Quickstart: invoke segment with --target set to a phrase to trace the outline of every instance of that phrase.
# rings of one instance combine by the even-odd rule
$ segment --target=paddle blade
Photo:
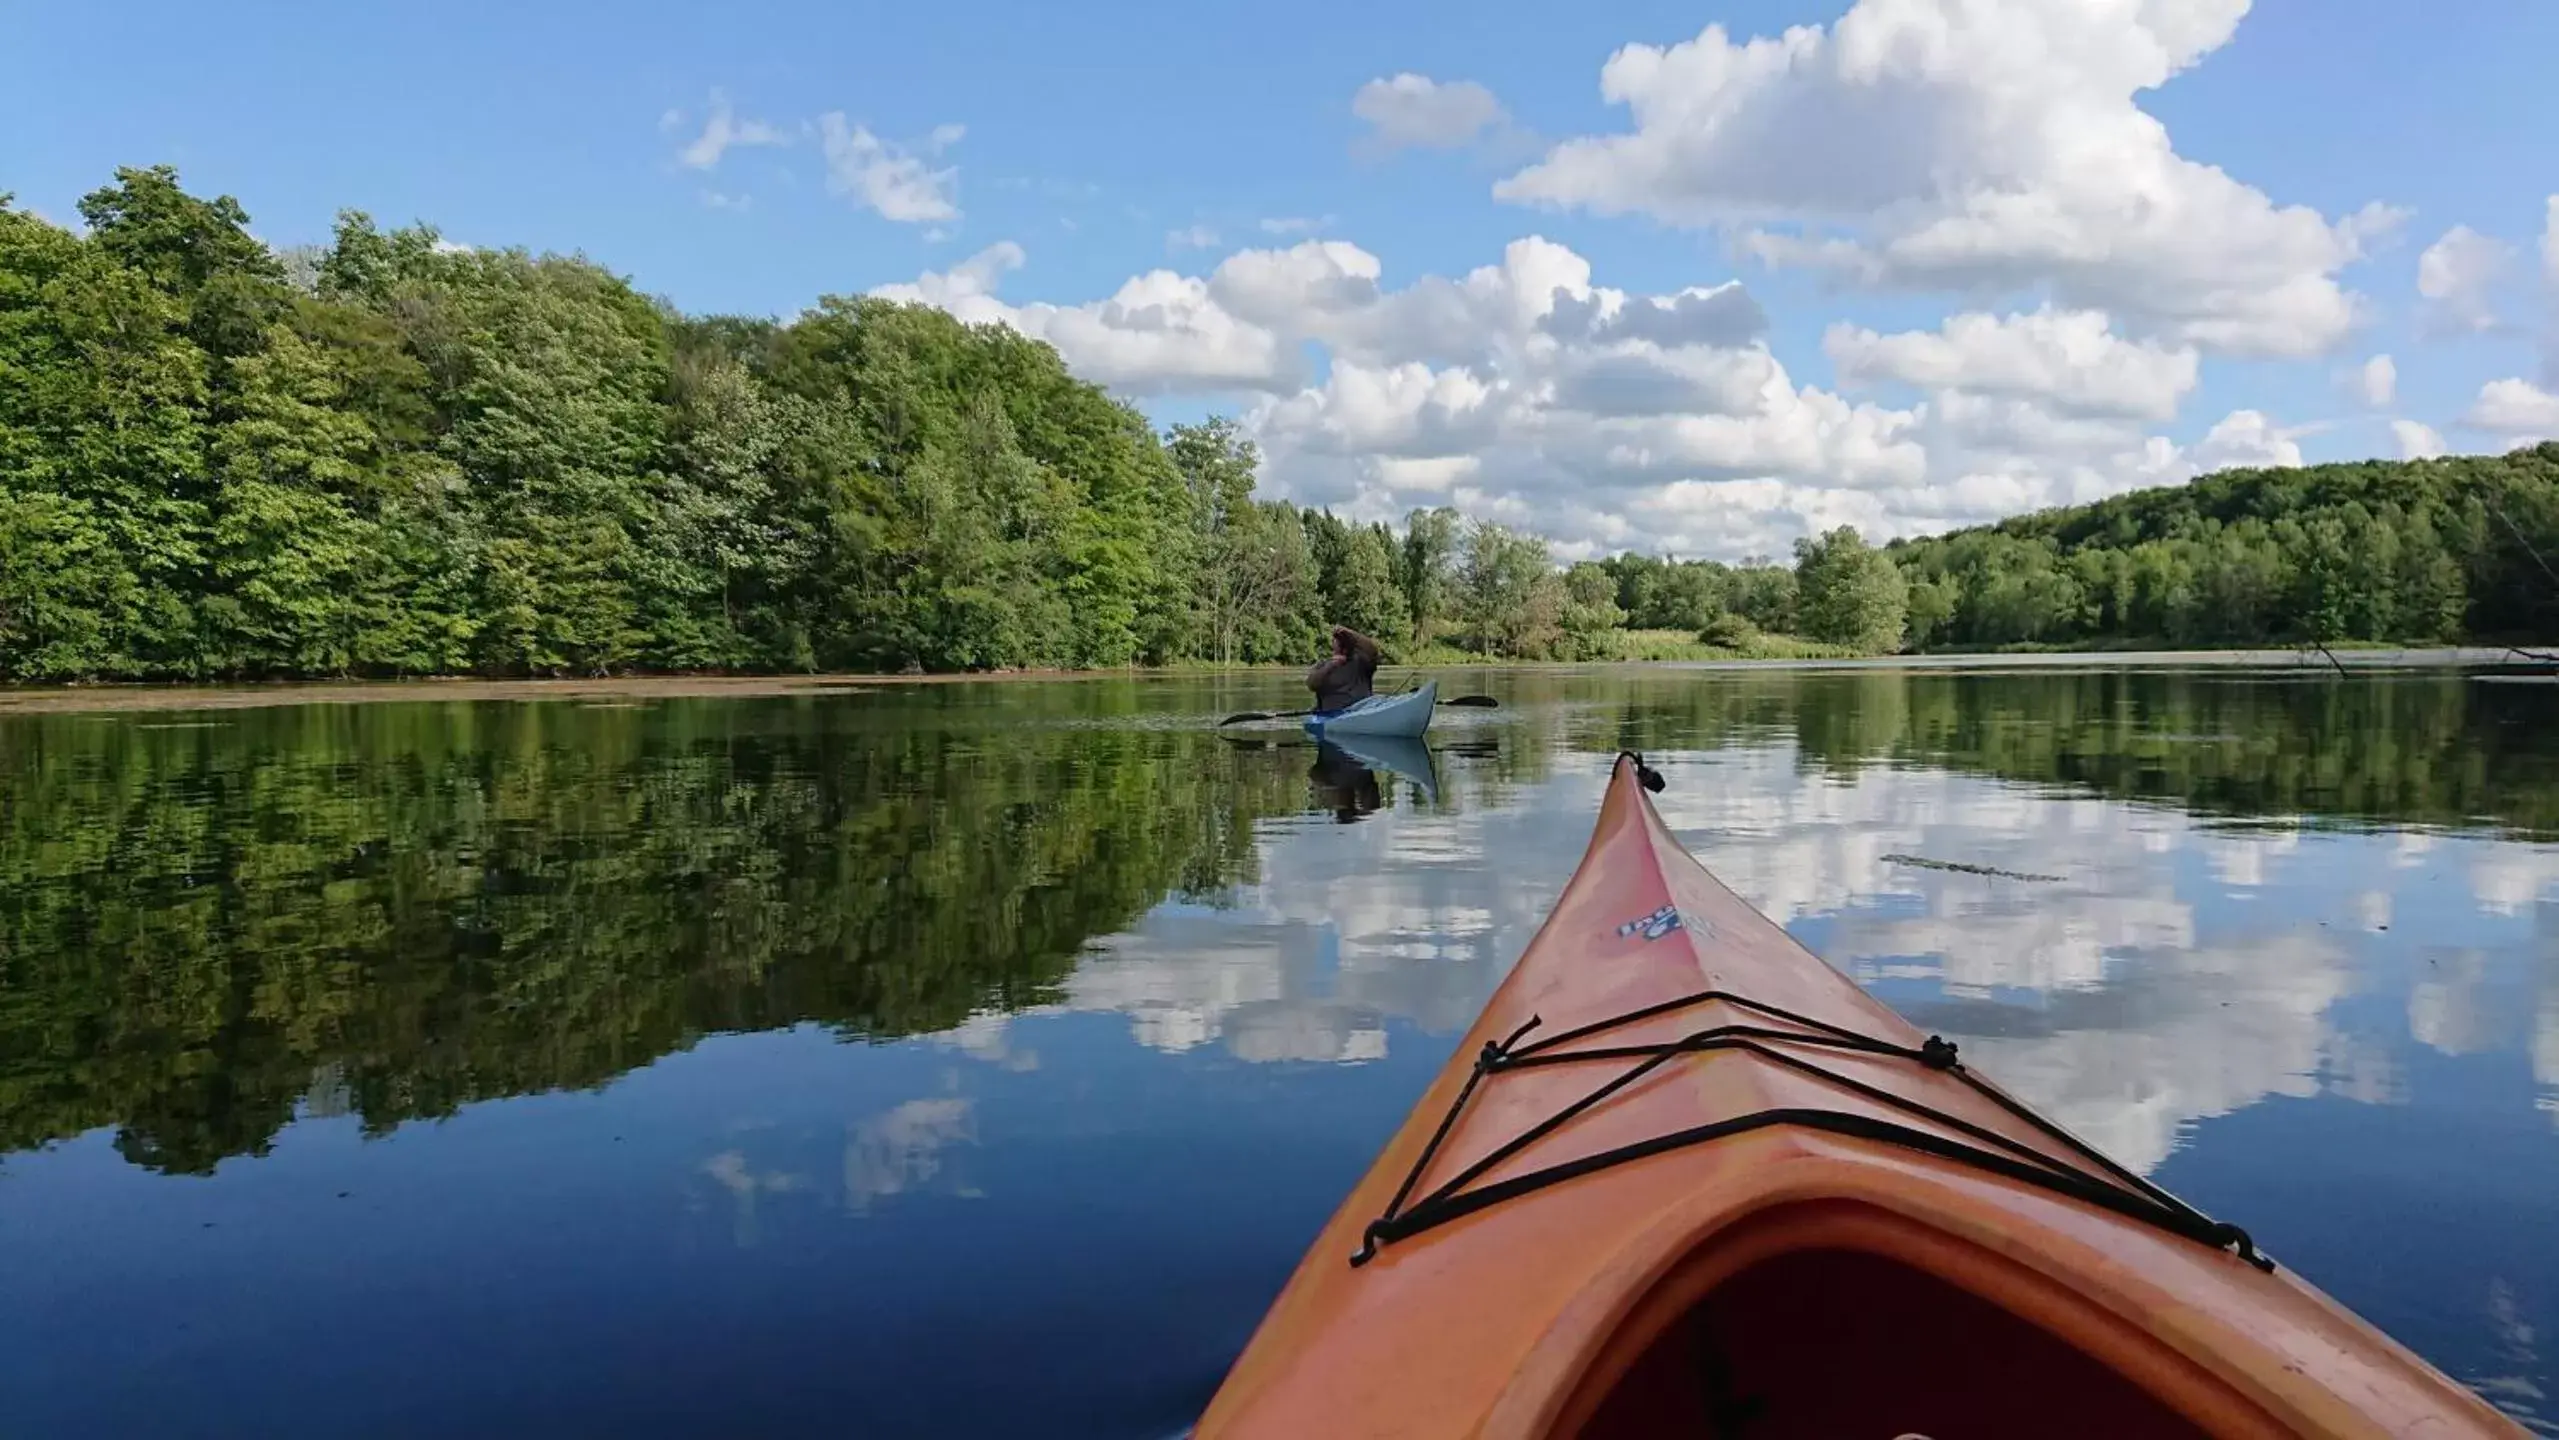
[[[1441,706],[1456,707],[1487,708],[1496,708],[1499,703],[1495,698],[1487,695],[1467,695],[1438,702]]]
[[[1270,720],[1277,717],[1272,712],[1243,712],[1228,716],[1216,723],[1220,727],[1239,723]]]

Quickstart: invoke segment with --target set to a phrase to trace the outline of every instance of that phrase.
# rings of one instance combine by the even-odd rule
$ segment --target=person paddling
[[[1310,669],[1305,681],[1316,696],[1316,715],[1329,715],[1370,696],[1382,652],[1376,641],[1345,626],[1332,627],[1332,649],[1330,655]]]

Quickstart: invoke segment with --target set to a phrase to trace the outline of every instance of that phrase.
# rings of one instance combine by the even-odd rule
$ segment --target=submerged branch
[[[1882,857],[1885,861],[1938,870],[2033,882],[2058,883],[2066,877],[2012,871],[1999,868],[1905,854],[1893,853]]]

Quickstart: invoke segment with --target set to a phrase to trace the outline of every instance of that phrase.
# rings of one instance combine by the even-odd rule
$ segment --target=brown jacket
[[[1333,634],[1341,650],[1310,669],[1305,681],[1316,696],[1315,708],[1322,713],[1338,710],[1373,694],[1373,680],[1382,655],[1377,642],[1346,627],[1335,627]]]

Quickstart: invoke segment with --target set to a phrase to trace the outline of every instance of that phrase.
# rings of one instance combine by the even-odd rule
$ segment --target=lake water
[[[1503,709],[1441,712],[1428,752],[1346,764],[1284,728],[1212,734],[1218,714],[1290,697],[1284,679],[936,685],[817,696],[302,705],[186,712],[0,715],[0,1431],[13,1436],[847,1433],[1163,1437],[1191,1420],[1314,1233],[1424,1087],[1571,873],[1617,748],[1642,748],[1667,775],[1663,814],[1728,883],[1985,1072],[2213,1214],[2546,1434],[2559,1403],[2559,687],[2426,672],[1781,673],[1656,670],[1443,674],[1443,692],[1490,691]]]

